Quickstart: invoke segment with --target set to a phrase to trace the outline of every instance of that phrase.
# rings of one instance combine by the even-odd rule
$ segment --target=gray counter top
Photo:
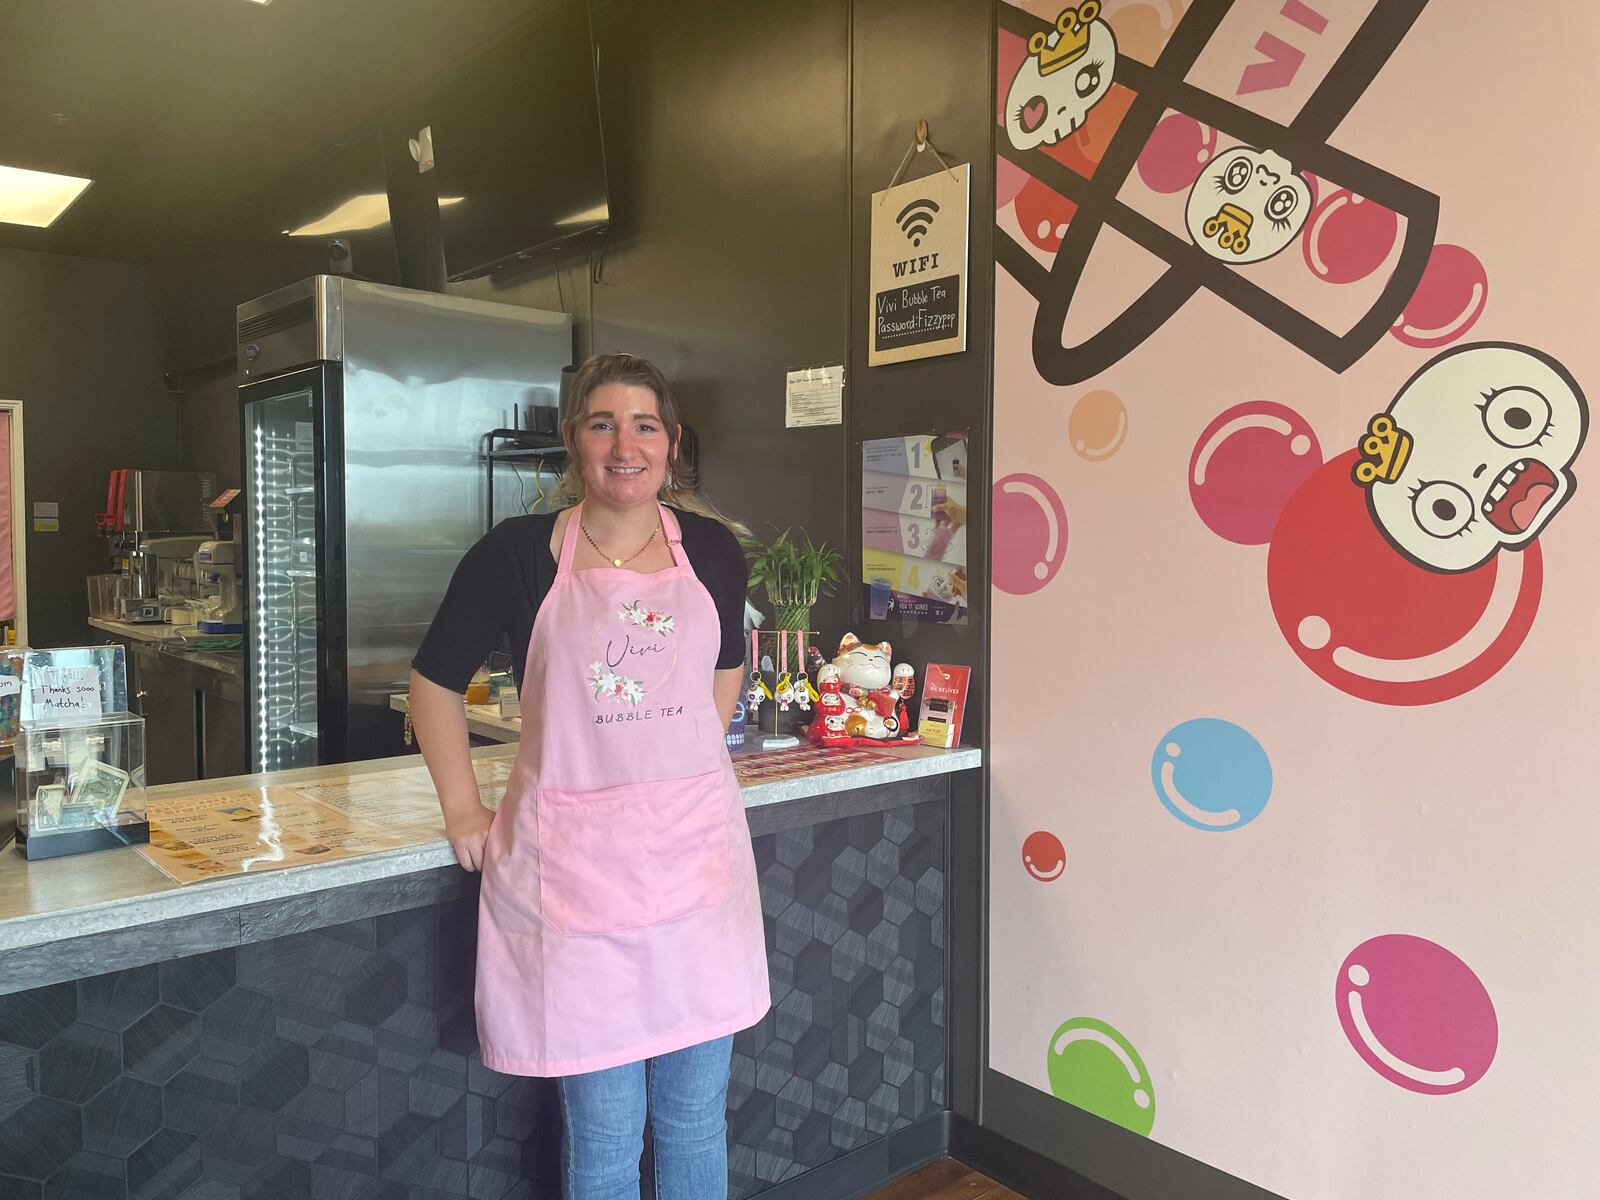
[[[220,650],[188,645],[182,638],[189,628],[160,623],[132,623],[103,618],[88,618],[89,626],[128,642],[148,643],[162,653],[171,655],[198,668],[241,679],[244,675],[242,650]]]
[[[423,831],[416,843],[348,858],[179,885],[132,848],[29,863],[11,848],[0,851],[0,957],[0,994],[63,975],[56,948],[76,946],[74,961],[110,969],[119,963],[87,951],[82,943],[107,935],[137,934],[143,942],[176,936],[177,924],[189,928],[209,915],[228,919],[199,939],[217,944],[253,940],[237,915],[276,902],[285,903],[386,880],[400,886],[407,877],[456,864],[440,820],[437,828]],[[891,789],[907,782],[979,767],[982,753],[972,747],[947,750],[912,747],[878,751],[883,757],[862,763],[833,760],[827,751],[810,751],[788,777],[743,785],[747,811],[862,789]],[[165,802],[245,789],[294,784],[339,784],[378,772],[415,771],[426,781],[426,769],[418,755],[158,787],[145,793],[153,816]],[[473,759],[513,759],[517,748],[497,745],[474,749]],[[192,938],[174,953],[195,952]]]

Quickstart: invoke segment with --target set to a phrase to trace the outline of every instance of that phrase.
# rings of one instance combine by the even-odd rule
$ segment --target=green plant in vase
[[[785,528],[766,544],[755,538],[741,539],[749,565],[749,588],[763,588],[773,609],[775,627],[780,630],[801,632],[809,629],[811,609],[820,596],[832,595],[836,584],[842,579],[842,559],[838,550],[813,543],[809,535],[804,535],[804,545]]]
[[[752,537],[740,539],[749,565],[748,587],[753,591],[763,589],[774,613],[774,628],[779,634],[772,658],[781,663],[792,658],[794,676],[803,671],[803,636],[810,627],[810,610],[820,596],[831,595],[842,576],[842,559],[838,550],[816,544],[805,534],[803,543],[785,528],[767,543]],[[778,704],[771,705],[772,735],[787,735],[803,723],[801,706],[782,713]],[[780,691],[779,680],[774,679],[773,688]]]

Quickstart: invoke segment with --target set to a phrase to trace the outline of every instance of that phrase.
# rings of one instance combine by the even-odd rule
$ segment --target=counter
[[[496,1075],[478,1061],[471,1003],[477,879],[456,867],[441,825],[392,850],[179,886],[132,849],[33,863],[5,850],[0,865],[0,1194],[179,1195],[203,1181],[206,1195],[504,1195],[531,1178],[540,1186],[514,1194],[555,1197],[559,1111],[549,1082]],[[775,1010],[736,1039],[730,1100],[733,1196],[750,1196],[933,1117],[944,1107],[947,823],[951,779],[980,765],[978,750],[898,749],[846,766],[823,750],[736,756],[757,856]],[[375,772],[426,772],[416,756],[149,789],[150,812],[202,794],[292,784],[355,782]],[[512,745],[475,749],[478,763],[514,756]]]
[[[90,618],[88,624],[112,642],[123,644],[127,653],[129,708],[146,718],[147,779],[159,784],[233,775],[247,768],[243,654],[238,650],[208,650],[188,646],[179,638],[185,627],[156,623],[131,623],[103,618]]]
[[[521,717],[501,717],[498,705],[481,705],[469,704],[465,706],[469,734],[493,743],[514,743],[520,739]],[[390,695],[390,707],[393,711],[404,714],[409,712],[409,698],[406,692]]]

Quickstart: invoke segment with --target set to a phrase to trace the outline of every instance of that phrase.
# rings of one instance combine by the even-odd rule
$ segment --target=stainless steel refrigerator
[[[537,408],[557,406],[562,368],[573,358],[572,320],[566,315],[319,275],[238,307],[238,354],[243,435],[248,761],[255,772],[401,754],[401,716],[389,709],[391,695],[405,690],[410,661],[462,554],[495,520],[519,511],[516,490],[500,487],[490,514],[483,439],[492,430],[532,426]]]

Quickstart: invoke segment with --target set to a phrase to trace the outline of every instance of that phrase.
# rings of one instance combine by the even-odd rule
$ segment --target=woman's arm
[[[414,669],[410,672],[409,709],[412,726],[440,802],[447,834],[461,866],[472,872],[482,868],[485,843],[494,814],[481,801],[471,758],[463,696],[431,681]]]
[[[741,666],[729,669],[720,669],[716,671],[714,681],[714,694],[716,707],[724,730],[732,720],[740,694],[745,684],[745,671]]]

